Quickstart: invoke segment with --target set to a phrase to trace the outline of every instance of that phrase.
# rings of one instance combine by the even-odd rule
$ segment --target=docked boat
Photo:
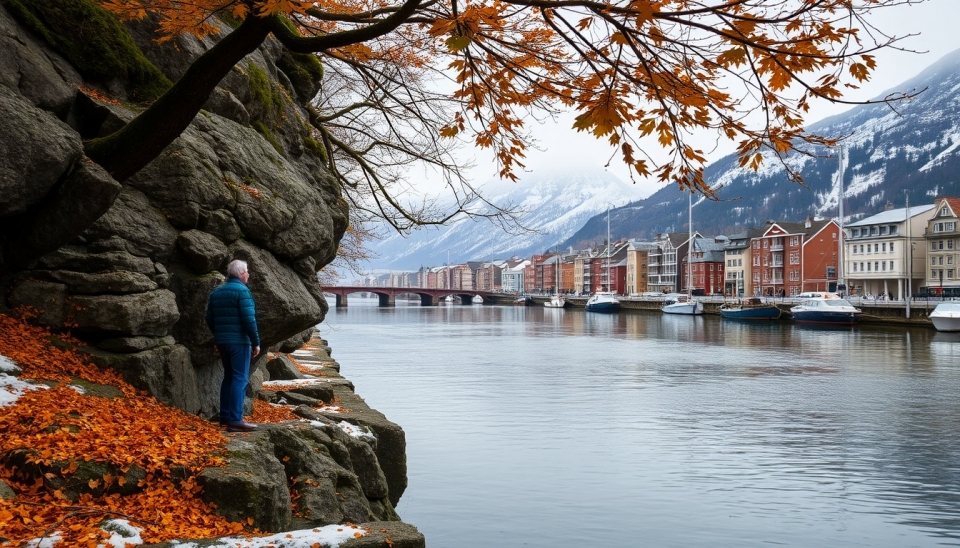
[[[552,295],[550,299],[544,303],[544,307],[551,308],[564,308],[566,304],[565,300],[562,296],[554,294],[556,295]]]
[[[692,294],[693,284],[692,269],[688,260],[687,273],[687,292],[686,297],[681,297],[666,300],[665,305],[661,308],[662,312],[667,314],[688,315],[703,315],[703,304],[694,299]],[[687,256],[693,258],[694,242],[692,222],[693,222],[692,211],[692,192],[688,194],[688,212],[689,220],[688,227],[689,231],[688,242],[689,250]]]
[[[960,301],[947,301],[938,304],[934,310],[930,313],[929,317],[937,331],[948,332],[953,332],[960,331]]]
[[[760,298],[753,297],[746,300],[739,300],[734,303],[727,303],[721,306],[719,310],[721,317],[726,319],[741,320],[775,320],[779,318],[781,314],[781,310],[775,305],[771,304],[764,304]]]
[[[604,292],[598,292],[592,295],[587,301],[585,307],[587,311],[598,312],[614,312],[618,311],[620,307],[620,303],[613,292],[608,291]]]
[[[608,291],[598,291],[589,297],[585,306],[586,311],[595,312],[617,312],[620,308],[620,302],[617,298],[615,292],[609,290],[612,286],[612,280],[610,268],[611,255],[610,222],[610,212],[608,208],[607,215],[607,255],[606,259],[607,281]]]
[[[793,320],[800,322],[839,324],[849,325],[855,323],[861,311],[844,299],[819,297],[806,299],[796,306],[792,307],[790,310]]]
[[[676,300],[668,301],[661,309],[663,313],[669,314],[690,315],[699,315],[703,314],[703,304],[691,297],[682,297]]]
[[[525,296],[520,296],[515,299],[514,304],[518,306],[527,306],[531,303],[530,302],[529,298]]]
[[[483,298],[479,295],[475,295],[472,299],[472,303],[475,304],[481,304],[484,302]]]

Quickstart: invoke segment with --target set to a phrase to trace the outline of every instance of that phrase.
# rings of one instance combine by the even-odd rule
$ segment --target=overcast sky
[[[902,47],[923,52],[919,54],[889,50],[877,54],[878,66],[870,81],[862,85],[861,90],[848,94],[849,99],[872,99],[914,76],[943,56],[960,47],[960,0],[927,0],[923,4],[899,6],[877,11],[875,19],[877,28],[896,35],[919,34],[900,43]],[[572,116],[553,124],[547,124],[533,129],[543,151],[529,151],[526,164],[529,171],[548,172],[569,169],[603,169],[611,154],[609,147],[587,134],[578,133],[571,129]],[[830,104],[824,100],[814,104],[806,121],[808,125],[824,118],[850,109],[850,106]],[[477,157],[477,167],[472,172],[476,184],[496,177],[495,164]],[[610,171],[624,180],[630,179],[616,156],[610,163]],[[707,156],[715,160],[734,151],[733,143],[724,145]],[[652,182],[637,180],[644,195],[652,194],[659,187]],[[476,154],[476,150],[470,149],[467,154]]]

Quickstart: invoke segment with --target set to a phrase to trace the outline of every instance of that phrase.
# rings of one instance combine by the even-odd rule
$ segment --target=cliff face
[[[121,102],[132,97],[130,77],[95,78],[66,60],[69,53],[34,28],[28,29],[4,7],[0,7],[0,198],[0,232],[4,249],[0,261],[0,287],[3,303],[11,309],[34,309],[39,322],[57,329],[68,329],[91,344],[88,350],[98,364],[119,369],[128,382],[185,411],[211,417],[216,411],[221,365],[212,352],[212,337],[202,319],[209,290],[222,282],[225,264],[236,257],[248,261],[264,346],[290,351],[307,340],[305,332],[321,321],[328,308],[316,278],[317,270],[332,260],[347,223],[347,208],[336,182],[323,167],[322,149],[310,136],[301,104],[318,91],[320,72],[269,42],[235,67],[185,133],[139,173],[121,185],[83,155],[82,140],[108,134],[136,115],[136,106]],[[180,38],[163,46],[156,43],[150,21],[126,27],[141,52],[172,82],[217,39]],[[113,201],[107,213],[99,217],[89,205]],[[252,376],[252,387],[266,376],[260,360]]]

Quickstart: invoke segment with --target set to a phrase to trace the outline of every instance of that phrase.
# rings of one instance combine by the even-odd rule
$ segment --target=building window
[[[941,217],[945,217],[949,215],[948,209],[945,205],[940,211],[940,215]]]
[[[887,226],[884,226],[880,227],[880,234],[882,235],[886,235],[888,232],[888,228]]]
[[[940,250],[944,249],[944,242],[943,240],[939,240],[938,243],[938,250]]]
[[[953,264],[953,258],[955,258],[951,255],[949,256],[947,256],[947,264],[949,265]]]
[[[936,250],[937,249],[937,245],[935,241],[931,241],[931,245],[930,249],[932,250]]]
[[[797,236],[793,236],[790,240],[790,245],[795,247],[795,246],[799,245],[799,239]]]
[[[894,261],[889,261],[889,268],[892,272],[894,269]]]
[[[936,257],[931,257],[931,265],[934,266],[936,265]]]
[[[954,247],[954,241],[952,240],[948,240],[947,243],[947,249],[951,249],[951,251]]]
[[[853,271],[855,272],[859,271],[857,269],[857,264],[855,261],[853,264]]]
[[[938,265],[943,265],[944,263],[944,258],[943,256],[939,256],[938,259]]]
[[[947,269],[946,274],[946,278],[950,280],[952,280],[954,277],[954,269]]]
[[[870,272],[871,270],[871,263],[867,262],[867,271]]]
[[[887,266],[885,261],[881,263],[882,269],[884,271],[886,271],[886,266]]]
[[[894,235],[898,233],[898,227],[895,225],[891,225],[890,228],[890,234],[893,235]]]
[[[858,229],[853,229],[853,237],[859,237],[860,235],[860,229],[856,228]]]
[[[895,251],[895,242],[890,242],[889,244],[889,248],[891,253]]]
[[[879,253],[879,243],[875,243],[874,246],[874,253]]]

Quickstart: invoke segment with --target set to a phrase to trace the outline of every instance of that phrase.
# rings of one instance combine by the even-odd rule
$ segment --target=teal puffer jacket
[[[209,297],[206,312],[206,322],[213,333],[216,344],[231,344],[260,346],[260,340],[255,315],[254,301],[250,290],[237,278],[230,277],[225,283],[213,290]]]

